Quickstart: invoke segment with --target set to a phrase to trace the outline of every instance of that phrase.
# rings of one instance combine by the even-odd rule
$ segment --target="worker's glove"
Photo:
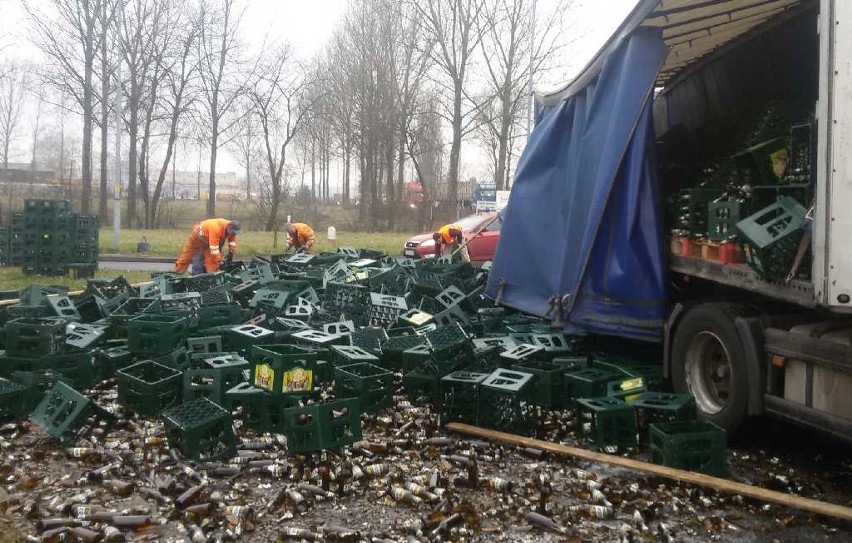
[[[227,265],[231,265],[233,262],[234,253],[233,251],[229,251],[227,256],[225,260],[225,262]]]

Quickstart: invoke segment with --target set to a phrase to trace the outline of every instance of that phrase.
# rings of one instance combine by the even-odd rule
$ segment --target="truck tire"
[[[734,322],[736,318],[753,316],[757,313],[747,306],[731,303],[706,303],[691,307],[675,330],[671,354],[671,372],[673,385],[677,393],[689,393],[694,397],[698,414],[724,428],[731,437],[745,418],[748,401],[748,377],[743,346]]]

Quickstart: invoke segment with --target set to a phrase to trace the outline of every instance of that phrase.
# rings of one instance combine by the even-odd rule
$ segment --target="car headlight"
[[[420,247],[434,247],[435,243],[435,239],[429,239],[425,241],[423,241],[420,245]]]

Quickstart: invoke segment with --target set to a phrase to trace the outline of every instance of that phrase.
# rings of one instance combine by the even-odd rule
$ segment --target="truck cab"
[[[536,127],[521,158],[486,294],[509,306],[555,319],[566,333],[603,335],[660,345],[660,360],[675,390],[693,394],[700,413],[733,433],[748,416],[769,414],[852,441],[852,254],[844,246],[852,233],[852,215],[842,212],[852,204],[852,155],[847,150],[852,139],[852,31],[852,3],[838,0],[778,0],[674,1],[642,0],[578,77],[552,93],[537,95]],[[546,241],[556,254],[544,254],[533,236],[544,226],[563,237]]]

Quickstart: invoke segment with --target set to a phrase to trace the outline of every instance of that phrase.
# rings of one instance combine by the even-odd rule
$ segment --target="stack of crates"
[[[70,202],[65,200],[26,199],[23,212],[13,214],[8,231],[0,232],[0,265],[21,266],[24,273],[34,273],[46,275],[64,275],[72,271],[83,277],[93,276],[97,267],[98,249],[98,215],[72,214]]]
[[[4,225],[0,225],[0,266],[6,266],[10,265],[10,229]]]

